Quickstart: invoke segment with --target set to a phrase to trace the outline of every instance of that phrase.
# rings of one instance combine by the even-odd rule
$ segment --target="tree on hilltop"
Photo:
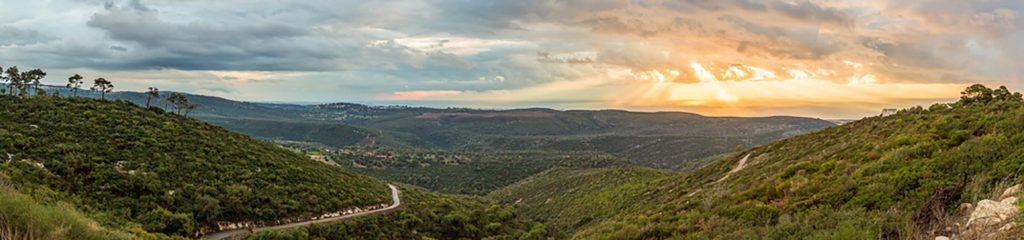
[[[112,83],[104,78],[98,78],[94,80],[94,86],[90,90],[102,92],[101,93],[101,99],[105,99],[105,94],[109,92],[111,92],[114,87]]]
[[[159,89],[154,87],[149,87],[146,93],[147,97],[146,108],[148,108],[150,107],[151,99],[155,98],[157,99],[161,98],[160,97]]]
[[[1024,102],[1024,98],[1022,98],[1022,94],[1018,92],[1012,92],[1004,86],[1000,86],[999,88],[993,90],[981,84],[974,84],[965,89],[961,94],[961,97],[959,103],[965,105],[977,104],[984,105],[995,102]]]
[[[67,88],[71,89],[73,96],[77,96],[77,91],[81,86],[84,82],[83,79],[84,79],[81,75],[77,74],[74,74],[74,75],[68,78],[68,81]]]

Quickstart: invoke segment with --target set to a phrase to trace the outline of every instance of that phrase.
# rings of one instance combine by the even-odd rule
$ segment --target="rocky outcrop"
[[[987,227],[1005,222],[1015,216],[1020,210],[1016,204],[1018,200],[1016,197],[1008,197],[998,201],[999,202],[987,199],[979,201],[977,205],[971,214],[967,224],[968,229],[972,228]]]
[[[988,199],[981,200],[977,204],[963,203],[958,209],[969,216],[964,224],[958,222],[955,224],[957,229],[951,237],[943,236],[936,236],[935,240],[979,239],[997,239],[1002,235],[1015,229],[1017,224],[1014,218],[1022,211],[1017,204],[1022,190],[1022,185],[1015,185],[1004,190],[1000,196],[999,201]]]

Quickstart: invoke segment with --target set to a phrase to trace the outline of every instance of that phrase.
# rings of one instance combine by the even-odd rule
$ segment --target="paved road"
[[[203,239],[210,240],[217,240],[226,239],[244,233],[251,233],[301,227],[319,223],[327,223],[360,216],[374,214],[389,212],[401,206],[401,201],[398,188],[388,183],[390,190],[391,188],[393,204],[385,208],[335,217],[315,220],[263,227],[251,229],[242,229],[219,232],[209,234],[203,237]]]

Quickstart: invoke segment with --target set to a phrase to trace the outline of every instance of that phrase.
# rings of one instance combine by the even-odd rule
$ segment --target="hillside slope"
[[[110,230],[96,225],[95,221],[88,218],[68,204],[63,202],[44,204],[36,201],[29,196],[18,192],[0,182],[0,238],[7,239],[65,239],[98,240],[130,239],[130,234]]]
[[[623,197],[642,195],[645,189],[658,180],[674,176],[675,174],[638,167],[616,167],[612,168],[582,169],[553,169],[493,192],[488,196],[503,204],[513,205],[523,215],[548,225],[552,235],[562,239],[567,238],[580,229],[591,226],[601,220],[623,213],[622,211],[631,208],[634,203]]]
[[[0,152],[4,157],[0,163],[0,180],[9,182],[18,190],[43,201],[59,200],[72,203],[104,225],[123,229],[142,228],[149,231],[189,237],[201,229],[214,227],[216,222],[263,221],[310,216],[352,207],[385,203],[389,201],[388,189],[383,182],[309,160],[303,155],[202,122],[157,110],[147,110],[125,101],[106,101],[83,98],[31,97],[25,99],[0,95]]]
[[[352,125],[398,133],[407,141],[428,148],[468,151],[491,150],[505,150],[594,151],[612,154],[629,159],[636,164],[655,168],[678,169],[689,166],[689,161],[721,154],[787,137],[806,133],[833,126],[830,122],[817,119],[789,117],[740,118],[736,117],[708,117],[690,113],[673,112],[643,113],[611,110],[601,111],[559,111],[547,109],[520,109],[499,111],[466,109],[434,109],[414,108],[395,110],[382,109],[377,111],[363,109],[356,111],[350,107],[335,113],[349,117],[341,119]],[[372,114],[357,119],[350,116],[368,111]],[[330,119],[320,115],[313,116]]]
[[[587,168],[628,165],[629,161],[613,156],[588,152],[558,152],[536,151],[490,152],[395,151],[347,149],[330,155],[331,159],[354,172],[383,179],[411,184],[444,193],[484,195],[497,189],[552,168]]]
[[[968,91],[961,102],[953,104],[937,104],[928,108],[910,108],[892,116],[869,118],[805,135],[793,137],[741,152],[685,175],[663,178],[648,184],[643,179],[627,183],[645,185],[625,191],[608,192],[606,186],[584,194],[584,198],[612,195],[630,203],[615,216],[596,220],[597,224],[574,233],[574,238],[589,239],[931,239],[939,235],[949,236],[964,228],[966,221],[957,221],[965,212],[956,208],[962,203],[974,203],[1001,193],[1006,186],[1021,183],[1024,169],[1024,107],[1019,94],[996,91]],[[1009,231],[996,232],[986,238],[1021,238],[1021,229],[1011,227]],[[568,185],[552,191],[568,192],[574,186]],[[1009,221],[1020,221],[1011,218],[993,227],[998,228]],[[530,195],[520,190],[518,195]]]

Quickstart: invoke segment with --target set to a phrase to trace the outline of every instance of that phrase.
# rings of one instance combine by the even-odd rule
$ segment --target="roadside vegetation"
[[[402,187],[403,207],[393,213],[365,216],[329,224],[319,224],[297,229],[259,233],[248,238],[255,240],[294,240],[317,239],[364,239],[368,240],[379,239],[510,239],[537,240],[548,239],[549,229],[543,224],[535,223],[515,213],[514,209],[478,197],[445,195],[434,193],[414,187]]]

